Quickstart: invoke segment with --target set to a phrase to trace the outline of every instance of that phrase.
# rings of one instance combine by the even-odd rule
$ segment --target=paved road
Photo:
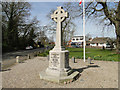
[[[39,49],[27,50],[21,50],[13,52],[4,53],[2,56],[2,60],[6,60],[16,58],[16,56],[25,56],[29,54],[30,53],[32,53],[38,51],[44,50],[46,48],[37,48]]]

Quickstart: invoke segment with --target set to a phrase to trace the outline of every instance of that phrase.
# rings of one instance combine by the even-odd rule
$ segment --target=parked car
[[[81,46],[77,45],[70,45],[74,48],[79,48]]]
[[[111,46],[112,45],[108,44],[107,43],[106,48],[110,48]]]
[[[28,46],[27,45],[26,50],[30,50],[34,48],[32,46]]]
[[[114,48],[114,45],[108,44],[107,43],[106,48]]]

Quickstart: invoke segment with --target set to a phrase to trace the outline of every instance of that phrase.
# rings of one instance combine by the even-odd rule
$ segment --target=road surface
[[[30,53],[32,53],[38,51],[45,50],[45,48],[36,48],[38,49],[26,50],[21,50],[12,52],[4,53],[2,56],[2,61],[12,59],[17,57],[15,56],[25,56],[29,54]]]

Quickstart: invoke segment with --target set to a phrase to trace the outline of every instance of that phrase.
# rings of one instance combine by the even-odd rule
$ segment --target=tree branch
[[[95,11],[103,11],[103,8],[98,10],[99,9],[94,8]]]
[[[110,21],[112,23],[115,25],[115,20],[110,13],[108,9],[108,7],[106,3],[107,2],[97,2],[97,3],[102,5],[103,6],[103,10],[105,15]],[[98,0],[96,0],[96,1],[97,1]]]

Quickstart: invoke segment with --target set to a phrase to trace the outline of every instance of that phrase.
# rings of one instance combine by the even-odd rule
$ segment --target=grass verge
[[[118,61],[118,53],[117,55],[115,50],[110,51],[112,50],[110,50],[104,49],[106,50],[101,49],[91,48],[86,48],[86,59],[89,57],[91,57],[91,59],[97,60],[112,61]],[[69,58],[75,57],[77,59],[83,59],[83,48],[67,48],[68,51],[69,49]],[[37,56],[41,56],[46,57],[48,54],[49,56],[49,51],[45,51],[47,52],[41,53]]]

